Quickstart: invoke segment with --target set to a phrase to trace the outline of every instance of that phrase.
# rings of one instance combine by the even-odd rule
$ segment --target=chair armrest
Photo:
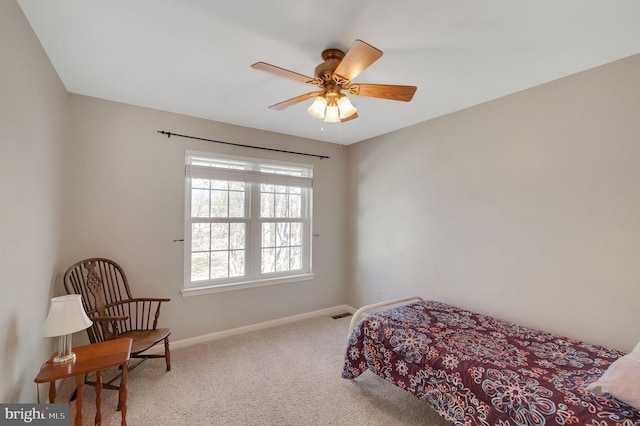
[[[160,309],[163,302],[167,302],[171,299],[165,298],[133,298],[112,303],[106,306],[107,313],[119,314],[128,316],[125,320],[119,322],[122,331],[139,330],[156,330],[160,313]]]
[[[99,341],[111,340],[118,337],[121,332],[119,325],[120,324],[130,318],[128,315],[109,315],[102,316],[98,315],[94,316],[89,315],[89,317],[95,324],[89,328],[93,331],[88,331],[91,339],[91,336]]]

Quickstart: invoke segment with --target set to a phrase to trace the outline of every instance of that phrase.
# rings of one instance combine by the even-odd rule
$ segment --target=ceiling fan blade
[[[312,92],[301,95],[279,103],[269,106],[270,109],[282,110],[290,106],[320,95],[324,92]]]
[[[353,113],[353,114],[345,118],[340,120],[341,122],[345,122],[358,118],[358,114],[357,113]]]
[[[344,88],[351,94],[361,96],[365,96],[393,100],[409,102],[418,88],[415,86],[389,85],[379,84],[355,84]]]
[[[376,48],[360,40],[356,40],[351,47],[335,70],[333,77],[337,84],[345,84],[353,79],[383,55],[383,52]]]
[[[258,62],[251,65],[252,68],[268,72],[279,76],[296,80],[305,83],[313,84],[314,78],[303,75],[292,71],[269,64],[264,62]]]

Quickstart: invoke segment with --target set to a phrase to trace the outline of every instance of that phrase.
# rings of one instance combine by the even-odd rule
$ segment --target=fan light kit
[[[254,63],[251,67],[256,69],[317,86],[322,90],[310,92],[270,106],[271,109],[282,110],[293,105],[315,97],[315,100],[307,110],[311,116],[331,123],[348,121],[358,117],[357,110],[343,91],[351,95],[364,96],[407,102],[411,100],[417,88],[413,86],[406,86],[379,84],[352,84],[351,81],[369,66],[382,56],[382,51],[360,40],[356,40],[346,54],[340,49],[328,49],[322,52],[323,62],[316,67],[313,78],[263,62]]]

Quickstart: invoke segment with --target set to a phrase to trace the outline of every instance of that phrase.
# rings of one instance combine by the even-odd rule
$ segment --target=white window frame
[[[311,256],[312,238],[312,187],[313,165],[287,162],[248,157],[242,157],[187,150],[185,154],[185,208],[184,285],[181,292],[183,296],[189,296],[302,281],[313,279]],[[191,281],[192,239],[192,224],[204,220],[191,218],[192,177],[245,182],[245,205],[248,210],[248,217],[244,219],[210,219],[210,223],[219,222],[247,222],[245,246],[245,275],[240,277],[225,278],[197,281]],[[303,227],[301,246],[302,254],[300,268],[293,271],[262,273],[261,268],[262,236],[262,223],[277,221],[284,222],[301,222]],[[262,218],[260,214],[261,184],[273,184],[301,188],[301,218]],[[212,167],[193,165],[193,160],[209,161],[224,164],[234,164],[242,169]],[[292,172],[296,175],[282,173]]]

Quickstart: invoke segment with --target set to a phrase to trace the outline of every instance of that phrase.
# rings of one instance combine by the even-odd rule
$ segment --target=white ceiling
[[[265,130],[336,143],[351,144],[553,80],[640,52],[640,2],[636,0],[548,0],[526,1],[509,0],[459,1],[431,0],[232,0],[17,0],[69,92]],[[367,42],[385,52],[381,58],[353,80],[357,83],[413,85],[419,87],[411,103],[351,96],[360,118],[345,123],[327,124],[308,115],[306,109],[311,100],[277,112],[266,107],[315,89],[311,86],[250,68],[251,64],[261,60],[311,77],[323,50],[332,46],[347,50],[356,38]],[[185,132],[189,129],[163,129]]]

